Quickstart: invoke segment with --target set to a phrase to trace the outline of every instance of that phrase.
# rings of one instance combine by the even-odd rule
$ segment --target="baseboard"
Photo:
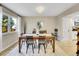
[[[12,47],[13,48],[17,45],[18,41],[17,41],[11,45],[0,52],[0,56],[5,56],[7,52],[8,53],[11,49],[12,51]]]

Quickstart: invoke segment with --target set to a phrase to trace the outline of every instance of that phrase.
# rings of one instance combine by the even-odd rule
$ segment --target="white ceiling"
[[[42,6],[45,8],[43,14],[42,12],[41,16],[56,16],[60,14],[74,5],[76,4],[73,3],[3,3],[1,4],[8,8],[12,10],[18,14],[22,16],[37,16],[41,15],[37,13],[35,9],[37,8],[35,7]]]

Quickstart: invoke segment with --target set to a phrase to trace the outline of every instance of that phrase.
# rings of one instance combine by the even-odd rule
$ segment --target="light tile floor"
[[[18,45],[6,54],[5,56],[76,56],[76,45],[74,41],[73,42],[71,41],[56,41],[56,49],[55,47],[56,51],[55,53],[52,52],[52,48],[50,44],[48,44],[48,46],[46,50],[47,52],[45,55],[44,50],[42,46],[41,47],[40,53],[38,55],[38,49],[36,48],[35,47],[34,54],[32,52],[31,45],[30,48],[28,49],[28,53],[26,55],[26,47],[24,42],[23,46],[22,51],[20,54],[18,51]],[[74,44],[75,44],[75,45],[74,46]]]

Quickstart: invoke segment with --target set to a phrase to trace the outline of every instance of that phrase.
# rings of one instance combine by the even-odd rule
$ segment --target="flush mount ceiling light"
[[[42,14],[44,12],[45,8],[43,6],[40,6],[36,7],[36,9],[37,13]]]

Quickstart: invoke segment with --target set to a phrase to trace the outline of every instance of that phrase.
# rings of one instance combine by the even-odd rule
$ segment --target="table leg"
[[[55,52],[55,38],[53,38],[53,52]]]
[[[21,39],[19,37],[19,54],[21,51]]]

